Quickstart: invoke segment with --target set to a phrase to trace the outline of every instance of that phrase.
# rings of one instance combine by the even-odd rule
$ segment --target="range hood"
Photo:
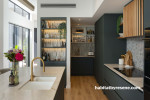
[[[17,0],[20,2],[28,8],[33,11],[34,11],[34,6],[27,0]]]

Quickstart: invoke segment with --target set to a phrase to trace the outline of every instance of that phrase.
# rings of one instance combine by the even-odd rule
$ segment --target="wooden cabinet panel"
[[[123,27],[124,37],[132,37],[139,36],[143,36],[143,0],[134,0],[126,6],[124,7],[123,11],[123,15],[124,17],[123,16],[124,23]]]

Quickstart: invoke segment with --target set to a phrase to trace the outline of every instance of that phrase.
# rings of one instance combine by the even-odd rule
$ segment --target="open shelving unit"
[[[92,56],[88,56],[88,52],[90,51],[95,52],[95,45],[94,47],[95,43],[95,27],[93,26],[72,26],[71,43],[72,44],[71,49],[72,52],[71,57],[90,57]],[[81,32],[78,32],[79,29]]]
[[[66,26],[66,19],[65,17],[61,18],[45,17],[47,18],[43,17],[41,19],[41,59],[46,53],[46,58],[48,59],[44,60],[45,64],[45,66],[65,66],[66,64],[66,33],[67,35]],[[49,58],[48,56],[49,54]],[[65,28],[62,28],[63,27]]]

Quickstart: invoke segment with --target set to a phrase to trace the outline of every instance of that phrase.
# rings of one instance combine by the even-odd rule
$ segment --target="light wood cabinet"
[[[133,1],[129,3],[129,4],[124,7],[123,12],[123,21],[124,19],[123,27],[124,37],[132,37],[139,36],[143,36],[143,0],[133,0]]]

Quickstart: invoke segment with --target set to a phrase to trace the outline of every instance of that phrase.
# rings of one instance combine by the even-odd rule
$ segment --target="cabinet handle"
[[[150,80],[150,78],[147,76],[144,77]]]

